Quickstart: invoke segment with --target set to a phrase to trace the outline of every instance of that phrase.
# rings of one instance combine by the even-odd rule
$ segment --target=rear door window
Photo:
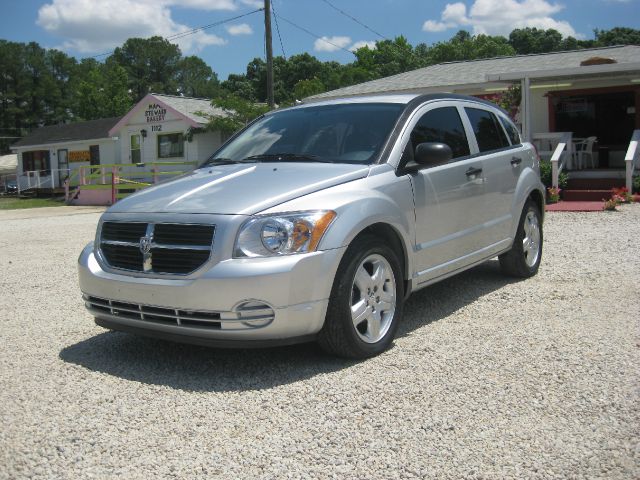
[[[469,146],[461,118],[456,107],[440,107],[429,111],[423,115],[415,126],[411,134],[411,143],[414,151],[418,144],[428,142],[434,142],[443,143],[447,145],[451,148],[454,159],[469,156],[470,152]]]
[[[471,124],[474,131],[480,152],[487,152],[507,148],[510,144],[498,120],[494,114],[486,110],[466,107],[464,108],[469,118]]]
[[[499,117],[501,122],[505,129],[510,140],[512,145],[517,145],[521,144],[520,134],[514,124],[510,121],[504,117]]]

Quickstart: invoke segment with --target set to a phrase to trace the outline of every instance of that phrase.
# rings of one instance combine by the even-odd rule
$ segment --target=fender
[[[538,173],[533,169],[527,166],[526,171],[522,172],[518,180],[512,202],[512,222],[510,231],[511,233],[511,238],[515,238],[516,233],[519,223],[522,210],[526,201],[533,191],[537,190],[542,196],[544,199],[544,186],[540,181]],[[544,216],[544,211],[540,214]]]
[[[321,250],[335,249],[348,246],[356,236],[369,227],[376,224],[385,224],[392,228],[403,245],[404,253],[405,274],[409,279],[413,266],[412,254],[415,235],[415,217],[412,188],[408,176],[397,177],[391,168],[385,168],[384,172],[295,199],[262,212],[260,214],[271,214],[296,211],[328,209],[336,211],[336,218],[325,234],[319,246]]]

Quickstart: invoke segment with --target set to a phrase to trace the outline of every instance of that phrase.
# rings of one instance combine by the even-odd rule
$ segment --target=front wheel
[[[340,264],[335,278],[324,326],[318,336],[319,345],[329,353],[344,357],[355,358],[366,358],[377,355],[387,349],[393,340],[402,314],[404,290],[400,264],[395,252],[377,238],[369,235],[357,238],[347,250]]]
[[[520,220],[512,248],[506,253],[499,256],[500,265],[504,273],[517,277],[526,278],[533,276],[537,273],[541,260],[542,255],[543,233],[541,215],[539,208],[533,201],[528,200],[525,204]]]

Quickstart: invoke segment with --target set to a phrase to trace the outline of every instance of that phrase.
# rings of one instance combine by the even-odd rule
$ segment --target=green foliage
[[[181,58],[180,48],[159,36],[155,36],[148,39],[136,38],[130,38],[120,47],[116,48],[113,54],[107,59],[107,63],[116,63],[126,70],[130,88],[134,97],[134,103],[140,100],[150,92],[176,95],[178,88],[176,76]]]
[[[550,161],[540,161],[540,175],[542,183],[548,188],[552,187],[552,165]],[[560,172],[559,177],[558,185],[560,189],[565,189],[568,183],[568,175],[564,172]]]
[[[78,117],[84,120],[89,120],[123,115],[131,108],[133,104],[128,91],[128,80],[126,70],[122,67],[114,63],[101,64],[96,62],[92,69],[85,73],[77,87],[77,98],[76,113]]]
[[[367,72],[371,79],[379,78],[397,74],[424,66],[424,61],[415,54],[412,46],[402,35],[393,40],[385,40],[376,42],[376,48],[370,49],[367,47],[362,47],[355,52],[356,58],[353,66]]]
[[[615,27],[610,30],[600,30],[596,29],[594,32],[597,46],[628,45],[640,45],[640,30],[623,27]]]
[[[188,56],[181,59],[178,63],[176,71],[176,75],[177,91],[181,94],[188,97],[205,98],[212,98],[216,96],[220,93],[220,86],[217,75],[213,71],[203,60],[195,56]]]
[[[0,210],[8,210],[32,208],[49,207],[56,207],[65,206],[64,202],[59,200],[46,198],[25,198],[8,197],[4,198],[0,198]]]
[[[434,64],[452,61],[460,61],[514,55],[516,52],[504,37],[498,36],[479,35],[471,36],[467,31],[459,31],[452,39],[446,42],[440,42],[425,50],[424,55],[426,55],[428,64]]]
[[[640,176],[635,176],[634,178],[633,176],[632,187],[632,193],[636,194],[640,194]]]
[[[498,105],[510,114],[512,119],[521,103],[521,85],[511,85],[508,90],[500,94],[498,101]]]
[[[223,109],[228,114],[223,117],[202,114],[210,119],[206,128],[207,130],[220,131],[228,135],[232,134],[239,130],[256,118],[270,110],[269,107],[263,104],[258,104],[232,94],[228,94],[217,98],[212,101],[213,106]]]
[[[77,65],[74,59],[57,50],[45,50],[34,42],[27,44],[0,40],[0,137],[17,137],[25,135],[30,130],[40,125],[56,123],[69,120],[74,117],[70,106],[73,104],[72,75]],[[0,139],[0,153],[6,152],[15,139]]]
[[[325,91],[325,85],[316,77],[308,80],[306,79],[301,80],[295,84],[294,89],[295,97],[298,99],[305,98],[317,94],[321,93]]]

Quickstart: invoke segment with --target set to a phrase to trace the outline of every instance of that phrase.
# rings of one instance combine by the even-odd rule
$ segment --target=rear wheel
[[[352,358],[367,358],[378,354],[387,349],[393,340],[402,314],[403,304],[403,284],[400,264],[395,252],[376,237],[367,235],[357,238],[347,250],[336,274],[324,326],[319,334],[318,342],[325,351],[340,356]]]
[[[525,204],[520,220],[515,239],[511,250],[504,254],[499,256],[500,265],[503,271],[510,275],[525,278],[531,277],[537,273],[541,260],[542,255],[543,235],[541,215],[539,208],[533,201],[528,200]]]

